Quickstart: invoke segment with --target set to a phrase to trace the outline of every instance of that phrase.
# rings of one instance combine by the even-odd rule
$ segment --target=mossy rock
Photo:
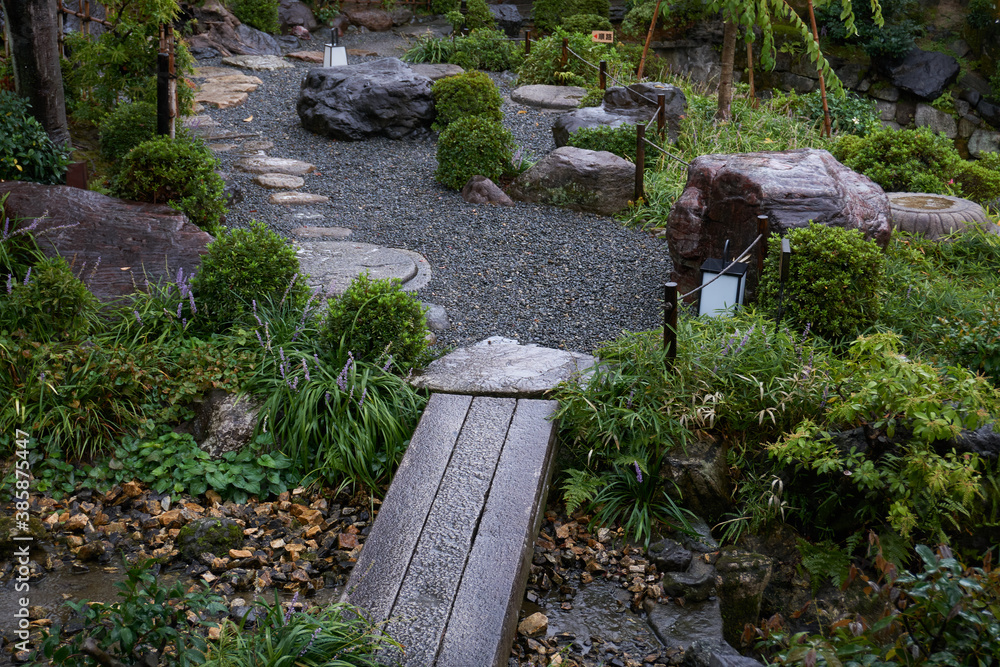
[[[0,516],[0,557],[8,557],[16,549],[25,545],[36,546],[39,541],[48,539],[48,532],[46,526],[37,517],[29,517],[28,523],[29,533],[33,539],[32,541],[21,541],[13,539],[15,535],[22,535],[15,527],[15,519],[10,516]]]
[[[243,529],[232,520],[224,518],[206,517],[191,522],[181,528],[175,543],[178,549],[180,558],[190,561],[196,560],[202,553],[210,553],[220,556],[227,555],[230,549],[235,549],[242,545],[244,538]]]
[[[730,644],[737,646],[746,623],[758,624],[763,594],[770,581],[772,572],[772,560],[767,556],[732,548],[728,548],[723,550],[715,565],[717,574],[717,588],[723,622],[723,635]]]

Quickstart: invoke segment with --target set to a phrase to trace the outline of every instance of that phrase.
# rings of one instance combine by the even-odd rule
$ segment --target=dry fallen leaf
[[[252,115],[247,118],[243,119],[243,122],[251,122],[253,119],[253,115]]]

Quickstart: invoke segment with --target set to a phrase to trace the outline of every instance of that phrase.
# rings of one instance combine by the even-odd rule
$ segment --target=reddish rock
[[[357,536],[349,533],[340,533],[338,536],[338,541],[339,549],[347,550],[351,550],[359,546],[359,544]]]
[[[677,281],[682,291],[687,291],[700,283],[700,266],[708,257],[721,257],[727,238],[734,253],[746,248],[757,235],[757,215],[769,215],[770,231],[782,233],[790,229],[807,226],[810,220],[821,224],[859,230],[885,248],[891,233],[889,201],[882,189],[868,178],[844,167],[826,150],[799,149],[790,151],[740,154],[714,154],[697,157],[689,167],[687,185],[667,219],[667,233]],[[748,293],[755,288],[758,276],[752,269],[748,279]]]
[[[76,514],[68,519],[63,526],[63,529],[67,531],[79,531],[84,529],[88,523],[88,518],[83,514]]]
[[[187,220],[185,216],[166,206],[124,201],[94,192],[66,186],[51,186],[25,182],[2,182],[0,186],[0,197],[9,193],[5,214],[11,218],[38,219],[35,235],[40,247],[49,256],[60,255],[72,264],[98,298],[108,300],[129,294],[145,284],[144,269],[151,281],[174,276],[181,267],[188,276],[195,272],[212,237]]]
[[[386,11],[379,9],[371,9],[364,8],[345,11],[343,12],[353,24],[360,27],[364,27],[372,31],[385,31],[390,30],[393,26],[393,21],[391,15]]]

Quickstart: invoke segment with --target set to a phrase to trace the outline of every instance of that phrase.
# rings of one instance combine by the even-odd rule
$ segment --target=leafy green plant
[[[602,105],[605,91],[602,90],[596,87],[589,88],[579,104],[579,108],[590,107],[597,107]]]
[[[442,63],[447,62],[449,58],[455,51],[455,42],[430,36],[419,36],[414,44],[402,56],[403,61],[411,63]]]
[[[436,14],[445,15],[459,7],[460,0],[431,0],[430,9],[432,13]]]
[[[450,123],[461,118],[475,116],[498,122],[504,118],[501,109],[503,100],[496,85],[484,72],[469,71],[456,75],[442,78],[434,82],[432,86],[436,112],[434,129],[441,130]]]
[[[564,31],[571,33],[583,33],[589,35],[596,30],[609,31],[613,29],[612,24],[606,16],[601,16],[593,14],[577,14],[563,19],[561,26]]]
[[[97,314],[99,303],[84,283],[74,275],[68,263],[63,258],[48,258],[40,261],[30,268],[21,283],[16,283],[8,277],[9,296],[0,302],[0,327],[9,331],[21,330],[32,340],[42,341],[53,339],[77,340],[86,335]]]
[[[37,223],[33,221],[30,225],[22,226],[22,221],[18,219],[11,220],[5,213],[5,204],[9,193],[5,193],[0,198],[0,218],[3,222],[3,228],[0,234],[0,278],[6,276],[10,282],[19,281],[25,277],[29,268],[43,259],[44,255],[36,244],[32,231]]]
[[[262,618],[254,632],[248,632],[243,626],[227,621],[222,626],[219,641],[210,647],[203,667],[241,667],[245,665],[255,665],[261,667],[281,667],[294,664],[304,667],[378,667],[382,664],[377,656],[378,651],[401,646],[382,632],[379,627],[367,621],[361,610],[345,603],[337,603],[322,607],[310,607],[300,611],[290,607],[285,613],[276,597],[273,605],[259,600],[254,604],[260,608]]]
[[[159,41],[159,26],[164,23],[173,23],[180,11],[176,0],[110,0],[104,4],[110,28],[94,39],[77,31],[64,35],[68,59],[63,61],[63,77],[66,90],[67,107],[77,119],[96,124],[120,103],[143,101],[156,104],[156,66]],[[190,115],[195,90],[182,82],[193,73],[194,60],[181,39],[175,45],[175,70],[178,77],[178,115]]]
[[[839,0],[825,4],[819,4],[816,9],[816,19],[829,39],[837,43],[859,44],[874,62],[880,59],[890,60],[904,56],[914,47],[919,25],[909,17],[917,4],[911,0],[897,0],[881,2],[878,7],[864,3],[852,3],[855,21],[850,25],[846,19],[845,4]],[[850,28],[853,24],[857,34],[850,35]]]
[[[233,0],[230,4],[233,12],[240,21],[254,28],[270,34],[277,34],[280,28],[279,21],[279,4],[277,0]]]
[[[536,28],[548,33],[556,30],[561,24],[565,17],[569,17],[577,15],[594,15],[605,18],[609,17],[610,5],[609,0],[572,0],[568,2],[559,0],[535,0],[532,5],[532,19]]]
[[[132,200],[167,204],[186,215],[193,223],[210,232],[215,232],[226,210],[223,196],[224,182],[216,172],[219,162],[201,141],[184,138],[172,139],[164,135],[141,143],[119,160],[111,184],[111,191],[114,196]]]
[[[53,144],[41,125],[29,112],[29,102],[10,91],[0,90],[0,180],[15,180],[32,181],[49,184],[58,184],[63,182],[69,161],[69,148]]]
[[[603,125],[587,128],[581,128],[569,135],[568,145],[589,150],[611,152],[634,163],[636,159],[636,151],[637,145],[635,125],[626,123],[616,126]],[[645,164],[649,167],[654,166],[659,158],[656,151],[648,149],[645,153]]]
[[[805,540],[797,539],[797,548],[802,560],[802,568],[808,573],[813,597],[815,597],[824,583],[829,582],[838,587],[842,586],[847,580],[850,575],[851,560],[848,553],[838,547],[828,540],[815,544],[811,544]]]
[[[950,359],[975,372],[984,374],[991,379],[994,384],[1000,386],[1000,306],[994,299],[996,295],[992,294],[981,303],[979,310],[968,315],[952,317],[939,317],[932,329],[939,335],[939,347]]]
[[[755,631],[761,638],[757,646],[771,664],[871,667],[950,665],[995,666],[1000,655],[1000,571],[993,569],[988,559],[982,568],[965,568],[945,546],[936,553],[926,546],[918,545],[916,551],[922,562],[922,570],[915,574],[905,570],[901,573],[879,553],[874,561],[880,571],[879,584],[862,574],[867,591],[881,608],[881,616],[873,624],[860,615],[837,620],[826,635],[799,633],[791,635],[783,628],[783,619],[774,619]],[[854,570],[850,579],[859,576]]]
[[[704,18],[709,12],[708,6],[699,0],[674,0],[661,3],[660,15],[657,25],[665,31],[677,31],[685,28],[697,20]],[[628,9],[621,26],[622,32],[629,36],[644,37],[649,28],[656,4],[655,0],[637,0]]]
[[[206,316],[215,328],[222,329],[233,323],[250,316],[254,300],[269,298],[287,298],[294,305],[303,307],[308,299],[308,288],[305,284],[306,276],[299,274],[299,262],[294,250],[284,239],[260,222],[253,222],[249,228],[223,230],[209,246],[200,268],[191,283],[198,301],[206,312]]]
[[[502,31],[494,29],[479,28],[466,35],[456,39],[454,44],[455,52],[447,57],[447,62],[458,64],[464,68],[491,71],[502,71],[515,69],[523,59],[523,52],[516,43],[508,39]]]
[[[874,242],[865,239],[859,231],[820,225],[810,222],[809,227],[790,230],[787,235],[792,247],[792,257],[783,294],[783,306],[788,316],[801,327],[810,324],[815,333],[831,339],[850,338],[876,321],[881,307],[878,287],[884,264],[882,252]],[[769,249],[760,285],[758,301],[760,306],[773,312],[777,309],[779,288],[778,271],[781,238],[774,234],[769,240]]]
[[[435,173],[435,179],[447,187],[457,190],[462,188],[473,175],[482,175],[495,181],[506,171],[510,169],[514,140],[510,132],[498,122],[480,117],[459,118],[447,126],[438,139],[437,152],[438,167]]]
[[[991,203],[996,204],[1000,198],[1000,165],[997,160],[981,159],[977,161],[961,161],[956,169],[954,178],[963,197],[984,205]]]
[[[427,343],[426,309],[415,296],[403,290],[400,282],[395,279],[372,280],[366,272],[356,277],[340,296],[331,300],[323,325],[323,338],[330,349],[338,349],[342,346],[353,352],[359,360],[376,361],[391,356],[395,364],[401,368],[418,364],[424,359]]]
[[[222,597],[204,591],[186,592],[179,581],[169,588],[161,588],[150,561],[136,563],[127,570],[127,580],[116,584],[121,600],[110,604],[84,601],[66,603],[83,621],[84,631],[69,635],[58,624],[51,632],[44,630],[39,658],[43,657],[52,664],[70,667],[78,667],[102,664],[95,656],[95,647],[107,660],[106,664],[139,664],[151,659],[164,666],[188,667],[200,664],[204,661],[207,644],[200,630],[213,622],[212,617],[226,613],[228,609]]]
[[[111,161],[121,158],[133,148],[144,142],[155,138],[157,129],[157,110],[154,104],[147,102],[134,102],[120,105],[100,123],[100,142],[101,154],[104,159]]]
[[[834,94],[827,97],[827,105],[831,119],[831,129],[839,135],[848,134],[865,136],[882,128],[875,101],[871,98],[861,96],[849,91],[844,91],[838,95]],[[798,113],[821,128],[824,121],[824,115],[822,99],[817,91],[803,95],[794,97],[794,105]]]
[[[532,43],[531,51],[518,69],[518,85],[536,84],[589,86],[596,87],[598,83],[598,71],[581,58],[591,63],[597,63],[602,60],[607,60],[609,71],[625,70],[624,60],[616,48],[602,43],[593,42],[589,34],[570,33],[560,30],[554,34]],[[565,63],[562,62],[562,38],[569,38],[569,48],[581,57],[570,54]]]

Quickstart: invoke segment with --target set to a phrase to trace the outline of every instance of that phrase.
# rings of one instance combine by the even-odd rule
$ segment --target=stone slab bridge
[[[541,397],[559,382],[591,367],[595,359],[586,355],[528,345],[493,337],[469,348],[460,349],[434,362],[412,383],[433,392],[355,567],[342,599],[360,607],[404,648],[380,657],[384,662],[412,667],[499,667],[507,664],[552,470],[556,425],[550,420],[557,403]]]

